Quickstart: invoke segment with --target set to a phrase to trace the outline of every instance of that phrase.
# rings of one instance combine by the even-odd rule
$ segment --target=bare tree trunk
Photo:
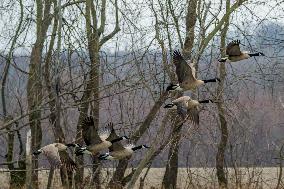
[[[147,115],[144,121],[139,128],[133,135],[133,136],[130,138],[134,140],[134,143],[136,143],[146,131],[150,126],[152,121],[153,121],[160,108],[167,98],[168,95],[167,92],[163,92],[160,97],[155,103],[150,111]],[[124,177],[124,175],[128,165],[128,160],[126,159],[122,160],[120,160],[115,172],[110,182],[108,187],[114,189],[116,189],[123,188],[122,181]]]
[[[41,53],[40,48],[36,44],[33,48],[32,53],[30,68],[30,72],[27,89],[28,99],[28,103],[29,111],[34,110],[38,108],[40,104],[42,95],[41,91],[40,74],[39,76],[40,69]],[[31,113],[29,117],[31,132],[32,136],[31,145],[32,151],[36,151],[35,150],[40,148],[42,136],[41,126],[40,121],[41,115],[40,111],[36,111],[36,112]],[[35,170],[32,175],[32,187],[36,189],[38,188],[38,172]],[[38,158],[34,156],[32,159],[32,168],[37,170],[38,166]]]
[[[31,143],[31,147],[32,151],[39,149],[41,144],[42,137],[42,133],[40,120],[41,118],[41,114],[40,110],[36,111],[40,106],[42,98],[42,86],[41,82],[42,80],[41,76],[42,74],[41,67],[41,63],[42,51],[47,31],[52,19],[50,13],[51,4],[51,0],[42,1],[38,0],[36,2],[37,11],[36,16],[37,34],[36,41],[32,49],[30,62],[29,69],[29,77],[28,79],[27,90],[28,108],[30,112],[29,119],[31,131],[32,138]],[[34,170],[32,177],[32,188],[37,189],[38,187],[38,171]],[[37,157],[32,157],[32,168],[37,170],[38,166],[38,161]]]
[[[165,174],[163,178],[162,187],[164,189],[176,189],[177,183],[178,165],[178,155],[180,142],[181,136],[180,132],[181,132],[182,127],[178,127],[177,129],[173,129],[173,133],[174,137],[171,142],[169,151],[168,156],[168,161],[166,165],[166,169]],[[178,125],[177,121],[176,122],[173,127],[178,126]]]
[[[48,181],[46,189],[51,189],[52,185],[53,178],[54,172],[55,170],[53,166],[52,165],[49,171]]]
[[[227,188],[228,183],[224,169],[225,157],[225,153],[228,140],[228,131],[227,122],[225,116],[224,102],[223,104],[224,99],[223,94],[224,96],[224,85],[226,74],[225,64],[223,63],[224,64],[220,64],[219,70],[220,74],[220,78],[221,82],[219,83],[217,91],[219,99],[218,98],[219,103],[217,104],[218,110],[218,114],[220,122],[220,124],[221,138],[218,146],[218,150],[216,156],[216,164],[217,176],[220,188]],[[225,18],[225,22],[224,27],[221,32],[221,55],[224,56],[225,54],[224,50],[225,48],[225,43],[227,32],[229,26],[229,22],[230,14],[228,14],[229,15]],[[230,12],[230,0],[226,0],[226,13]]]
[[[139,189],[144,189],[144,186],[145,180],[151,168],[151,165],[153,164],[150,164],[147,169],[146,172],[143,177],[140,178],[140,180]]]
[[[12,162],[13,162],[14,142],[14,138],[15,136],[14,132],[9,132],[8,135],[7,144],[8,148],[7,150],[6,159],[8,163],[8,167],[10,171],[10,189],[22,187],[25,185],[26,173],[25,171],[18,171],[21,170],[25,170],[26,168],[26,164],[24,159],[24,152],[22,148],[22,143],[21,138],[19,138],[20,148],[19,156],[18,167],[15,167],[13,163],[9,163]],[[11,126],[8,129],[7,127],[7,131],[10,131]],[[7,122],[8,121],[7,119],[9,118],[6,118]]]
[[[110,182],[108,187],[111,189],[121,189],[123,188],[123,184],[122,181],[124,177],[124,175],[128,165],[128,160],[126,159],[122,160],[120,160],[117,166],[113,176]]]
[[[76,143],[82,144],[83,143],[81,129],[81,124],[85,116],[87,116],[88,111],[88,107],[89,103],[88,104],[87,99],[89,99],[91,94],[90,90],[85,90],[85,91],[81,99],[83,103],[81,104],[79,108],[78,108],[80,113],[78,121],[77,128]],[[75,176],[75,187],[78,189],[82,187],[80,186],[83,186],[84,168],[84,161],[83,156],[77,156],[76,159],[76,163],[77,163],[79,168],[77,170]]]
[[[87,83],[86,89],[82,97],[83,101],[92,98],[94,99],[92,111],[92,114],[94,118],[94,123],[95,127],[99,127],[99,88],[100,84],[99,80],[100,72],[100,66],[99,51],[102,45],[114,36],[120,31],[118,19],[118,9],[117,0],[115,0],[114,4],[115,8],[115,20],[116,22],[115,27],[111,33],[101,38],[100,38],[104,32],[105,27],[106,15],[106,0],[101,0],[100,19],[101,19],[100,26],[98,26],[97,15],[99,15],[96,6],[92,0],[86,0],[85,14],[86,24],[86,29],[88,44],[88,50],[91,63],[91,67],[89,80]],[[96,157],[93,160],[94,164],[93,169],[94,173],[93,177],[93,181],[98,189],[101,187],[100,180],[100,166]],[[79,125],[86,115],[87,115],[89,107],[89,103],[86,103],[80,108],[81,112],[80,113],[79,120],[77,128],[81,130]],[[75,176],[76,180],[77,186],[82,185],[83,175],[83,169],[81,169],[80,173]],[[82,162],[82,159],[77,159],[81,162]],[[78,134],[77,139],[80,137]]]
[[[96,16],[96,11],[94,7],[94,2],[87,0],[86,3],[86,27],[88,42],[88,47],[89,55],[91,63],[90,80],[90,84],[87,90],[91,90],[92,98],[94,98],[95,99],[92,111],[92,114],[94,118],[94,123],[95,127],[99,128],[99,84],[100,86],[99,79],[100,64],[99,55],[99,39],[97,27]],[[96,188],[99,189],[101,188],[100,179],[100,174],[99,162],[96,156],[93,159],[94,166],[93,164],[93,181]],[[96,130],[93,131],[96,132]]]
[[[26,166],[26,188],[28,189],[32,189],[32,183],[31,185],[32,177],[32,163],[31,146],[31,130],[29,130],[27,131],[26,144],[26,162],[25,160]]]
[[[186,55],[190,55],[193,48],[194,42],[195,33],[194,31],[197,18],[197,12],[196,14],[197,4],[198,0],[190,0],[192,1],[188,1],[187,13],[186,18],[186,36],[184,44],[184,48],[183,50]],[[189,56],[190,59],[191,56]]]
[[[284,145],[283,143],[279,151],[279,162],[280,160],[279,165],[279,174],[277,180],[277,184],[275,188],[276,189],[278,189],[282,187],[280,186],[282,182],[283,168],[283,156],[282,152],[283,152]]]
[[[177,128],[179,129],[173,129],[174,135],[177,135],[176,136],[171,143],[168,156],[168,163],[167,161],[166,169],[162,184],[164,189],[175,189],[177,184],[178,164],[179,143],[180,143],[181,136],[180,134],[182,127]],[[197,13],[196,15],[197,4],[197,0],[191,0],[193,1],[188,1],[187,13],[186,18],[186,36],[185,41],[183,47],[184,47],[183,52],[190,60],[191,56],[191,52],[194,44],[194,40],[195,32],[194,32],[196,21]],[[173,127],[177,127],[180,121],[178,120],[173,120],[171,121],[175,123]],[[178,98],[183,94],[178,94],[179,95],[174,97]]]
[[[128,184],[127,189],[131,189],[135,188],[135,184],[141,173],[144,168],[151,163],[156,156],[173,140],[177,137],[178,137],[176,132],[172,132],[171,131],[170,136],[169,135],[157,150],[155,147],[154,147],[149,150],[144,157],[140,162],[132,176]],[[156,138],[164,137],[164,133],[166,128],[167,122],[171,119],[170,117],[170,113],[167,113],[167,114],[162,121],[159,131],[158,130],[159,136]],[[175,128],[173,129],[181,129],[182,125],[183,125],[183,121],[180,122],[175,124],[179,126]],[[154,145],[155,143],[157,141],[154,141]]]
[[[22,27],[23,19],[23,13],[24,15],[23,8],[24,8],[22,0],[19,1],[20,5],[20,17],[18,26],[17,26],[15,34],[12,39],[11,47],[10,47],[8,55],[6,59],[6,63],[4,68],[3,77],[1,81],[1,99],[3,110],[3,115],[6,121],[12,120],[12,116],[8,116],[8,111],[6,107],[6,97],[5,95],[6,83],[8,79],[8,75],[10,68],[10,67],[12,60],[12,56],[18,38],[20,34],[20,31]],[[22,145],[21,137],[19,133],[19,131],[17,131],[20,147],[18,166],[17,168],[15,167],[13,163],[8,163],[8,167],[11,172],[10,173],[10,188],[22,187],[25,185],[25,181],[26,175],[25,171],[16,171],[18,170],[22,170],[26,169],[25,159],[24,161],[23,159],[24,153]],[[8,133],[7,149],[7,153],[6,158],[7,162],[12,162],[13,160],[14,144],[14,132],[8,132],[12,129],[10,128],[14,125],[10,125],[7,129]],[[13,124],[17,126],[18,123]]]

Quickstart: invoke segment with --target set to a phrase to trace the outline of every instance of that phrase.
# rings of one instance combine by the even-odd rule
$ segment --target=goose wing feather
[[[114,129],[113,123],[111,122],[109,123],[108,123],[107,127],[109,128],[111,132],[110,133],[109,137],[105,140],[110,141],[111,141],[115,139],[119,138],[119,137],[116,133]]]
[[[91,117],[86,117],[82,122],[81,124],[82,128],[82,133],[84,141],[87,146],[97,144],[101,142],[101,139],[98,133],[98,128],[95,127],[94,122],[94,121],[93,117],[89,116]]]
[[[191,122],[195,125],[199,125],[199,108],[197,107],[192,108],[188,109],[187,114]]]
[[[58,149],[54,144],[50,144],[45,146],[42,148],[43,153],[47,158],[51,166],[58,167],[60,167],[62,164],[59,154]]]
[[[76,164],[73,160],[72,157],[71,159],[67,151],[59,151],[60,158],[62,163],[66,168],[66,169],[71,171],[77,169],[77,165]]]
[[[226,54],[230,56],[239,56],[241,55],[240,46],[239,48],[240,40],[235,40],[231,42],[227,45],[226,52]]]
[[[195,79],[195,75],[194,77],[192,68],[186,61],[178,50],[175,50],[173,54],[173,62],[176,68],[176,73],[178,78],[178,82],[181,83],[183,83],[185,81],[194,81]]]
[[[120,151],[126,150],[125,149],[125,148],[122,144],[121,142],[116,142],[112,144],[109,148],[109,152]]]

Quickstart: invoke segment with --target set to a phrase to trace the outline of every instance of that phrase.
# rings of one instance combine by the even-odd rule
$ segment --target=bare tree
[[[118,9],[118,5],[117,0],[115,0],[114,4],[115,10],[115,26],[112,32],[107,35],[103,36],[105,31],[106,21],[106,0],[99,1],[100,8],[97,7],[94,2],[90,0],[86,0],[85,9],[85,16],[86,24],[85,28],[87,36],[88,51],[91,64],[89,78],[88,82],[87,82],[85,91],[83,94],[81,101],[85,102],[94,99],[91,110],[94,120],[95,127],[99,127],[99,119],[100,113],[99,105],[100,92],[99,94],[100,80],[100,63],[99,52],[101,48],[105,43],[116,35],[120,31],[119,22]],[[94,157],[93,162],[94,163],[93,170],[94,175],[93,180],[97,188],[101,188],[100,179],[100,165],[98,159]],[[84,103],[80,109],[79,107],[80,113],[77,129],[80,131],[80,124],[83,118],[87,115],[89,107],[89,103]],[[81,172],[77,174],[77,183],[81,183],[83,177],[83,173]],[[99,15],[100,19],[100,26],[97,19]]]

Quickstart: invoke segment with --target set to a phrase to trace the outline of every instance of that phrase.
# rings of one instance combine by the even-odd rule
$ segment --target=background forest
[[[80,122],[88,115],[93,115],[97,127],[105,126],[108,122],[113,122],[118,134],[130,136],[132,143],[146,143],[152,148],[135,153],[131,159],[99,162],[97,158],[88,156],[76,157],[76,164],[81,165],[72,178],[67,178],[62,169],[60,175],[63,188],[144,188],[186,188],[177,181],[182,177],[188,188],[206,188],[194,178],[208,175],[195,173],[192,168],[201,168],[205,171],[212,167],[212,178],[207,177],[211,188],[264,188],[254,182],[254,177],[258,178],[266,167],[277,167],[272,188],[283,188],[282,171],[284,120],[284,36],[284,1],[278,0],[148,0],[1,0],[0,5],[0,145],[0,161],[3,173],[9,172],[9,187],[46,188],[38,176],[39,172],[50,166],[44,157],[37,158],[26,152],[27,131],[31,131],[31,152],[47,144],[55,142],[83,144]],[[165,104],[176,97],[164,91],[168,85],[177,81],[171,55],[174,50],[180,50],[184,56],[196,63],[197,77],[204,78],[220,77],[221,82],[200,87],[196,91],[184,93],[199,99],[215,99],[218,103],[201,106],[199,127],[186,122],[180,127],[175,112],[163,108]],[[240,39],[242,49],[254,52],[262,52],[266,55],[234,63],[222,63],[218,62],[227,44],[234,39]],[[147,174],[160,167],[161,176],[156,184],[148,184]],[[242,179],[245,171],[251,173],[250,167],[259,169],[248,180]],[[48,188],[61,188],[49,183]],[[186,178],[180,175],[183,170]],[[84,172],[84,168],[91,168]]]

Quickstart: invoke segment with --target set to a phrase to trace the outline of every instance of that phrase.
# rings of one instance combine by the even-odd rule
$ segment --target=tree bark
[[[188,58],[190,59],[191,57],[191,52],[193,48],[194,42],[195,33],[194,31],[197,18],[196,10],[197,8],[197,4],[198,0],[190,0],[192,1],[188,1],[187,11],[186,20],[186,37],[185,39],[183,52],[189,56]]]
[[[32,111],[39,107],[41,103],[42,99],[42,86],[41,82],[42,80],[41,75],[42,75],[41,71],[42,53],[44,43],[46,36],[47,30],[50,24],[52,19],[50,14],[51,2],[50,0],[43,1],[37,0],[36,3],[37,10],[36,13],[36,41],[32,49],[30,62],[29,69],[29,74],[27,88],[27,94],[28,108],[30,112],[29,119],[32,139],[31,140],[31,150],[34,151],[40,148],[42,137],[41,122],[40,124],[41,115],[41,111]],[[32,188],[36,189],[39,187],[38,182],[38,171],[34,170],[32,176]],[[38,158],[33,156],[32,161],[32,169],[37,169],[38,167]]]
[[[139,140],[146,130],[150,127],[151,123],[154,119],[160,108],[163,104],[167,98],[168,94],[167,92],[163,92],[160,97],[155,103],[148,114],[147,115],[144,121],[141,125],[138,130],[134,132],[133,136],[131,136],[131,140],[132,138],[134,142],[135,143]],[[120,160],[112,178],[108,186],[109,188],[114,189],[118,189],[123,188],[122,180],[123,180],[125,172],[127,168],[128,164],[128,160],[126,159],[122,160]]]
[[[182,127],[181,126],[176,129],[173,129],[173,132],[172,132],[174,136],[170,145],[170,147],[168,155],[168,161],[166,165],[166,169],[165,174],[163,178],[162,187],[164,189],[176,189],[177,184],[178,166],[178,155],[181,137],[181,131]],[[177,121],[174,125],[174,126],[178,126],[178,122]]]
[[[100,93],[99,95],[100,77],[100,66],[99,51],[102,45],[110,39],[115,36],[116,33],[120,31],[118,19],[118,9],[117,0],[115,0],[114,4],[115,8],[115,20],[116,22],[115,27],[111,33],[107,35],[102,38],[100,38],[104,32],[106,17],[106,0],[101,0],[101,7],[100,12],[101,24],[99,28],[98,26],[97,15],[99,15],[97,12],[98,6],[97,8],[92,0],[86,0],[85,14],[86,24],[86,29],[88,45],[88,50],[91,63],[91,67],[89,80],[87,83],[86,89],[83,95],[82,100],[88,100],[92,97],[94,100],[92,108],[92,114],[94,118],[94,126],[99,128],[99,109],[99,101]],[[101,188],[100,177],[100,165],[98,159],[94,156],[93,163],[94,161],[93,172],[93,182],[96,188],[99,189]],[[81,130],[80,124],[83,119],[87,115],[89,107],[89,103],[85,103],[80,108],[80,114],[77,129]],[[75,177],[76,179],[76,186],[78,187],[82,185],[83,175],[83,169],[81,169]],[[82,163],[82,159],[78,158],[78,162]],[[77,138],[81,137],[78,134]]]
[[[221,139],[220,139],[216,156],[216,168],[217,172],[216,172],[220,188],[227,188],[228,183],[224,169],[225,159],[225,153],[228,140],[228,128],[226,119],[225,114],[225,110],[223,100],[224,102],[224,84],[226,76],[226,68],[224,63],[220,65],[219,70],[220,74],[220,78],[221,82],[219,83],[217,91],[219,99],[218,100],[219,103],[217,103],[218,113],[220,124]],[[230,0],[226,0],[226,12],[228,16],[226,17],[225,18],[225,23],[223,28],[221,31],[221,53],[222,57],[226,55],[224,51],[225,47],[225,43],[227,32],[229,26],[229,22],[230,14],[228,13],[230,10]]]
[[[40,71],[41,52],[40,48],[42,48],[36,44],[35,45],[32,51],[30,67],[30,73],[28,81],[27,91],[28,97],[28,107],[30,111],[36,109],[40,104],[42,95],[39,71]],[[41,126],[40,121],[41,115],[40,111],[37,111],[30,114],[29,117],[31,132],[32,139],[31,142],[31,147],[32,151],[34,151],[40,148],[42,136]],[[35,170],[32,175],[32,187],[36,189],[38,188],[38,171]],[[38,167],[38,158],[34,156],[32,159],[32,169],[37,169]]]
[[[1,81],[1,98],[3,110],[3,115],[5,119],[5,122],[12,120],[12,116],[8,116],[8,111],[6,107],[6,97],[5,95],[6,83],[8,79],[8,75],[10,67],[12,60],[12,56],[18,38],[20,34],[20,31],[22,27],[23,19],[23,13],[24,15],[23,8],[24,8],[22,0],[19,1],[20,7],[20,16],[19,23],[17,26],[15,34],[12,39],[12,41],[6,61],[6,66],[5,64],[4,70],[3,77]],[[20,146],[19,159],[18,163],[18,167],[15,167],[14,164],[8,164],[8,168],[10,171],[10,188],[13,188],[22,187],[25,185],[26,173],[25,171],[16,171],[19,170],[24,170],[26,169],[26,165],[24,160],[24,152],[21,145],[22,145],[21,137],[18,130],[18,133],[17,131]],[[14,144],[14,132],[10,132],[11,128],[13,125],[10,125],[7,129],[8,133],[7,142],[7,153],[6,158],[7,162],[12,162],[13,160]],[[18,125],[17,121],[14,125]]]
[[[173,132],[175,136],[171,143],[168,155],[168,161],[166,166],[166,170],[164,176],[162,184],[164,189],[175,189],[177,184],[178,166],[178,160],[179,146],[181,137],[180,133],[182,128],[182,126],[177,129],[173,129]],[[191,0],[193,1],[188,1],[187,13],[186,18],[186,36],[185,41],[183,47],[183,54],[189,59],[191,59],[191,53],[194,43],[194,39],[195,33],[194,31],[196,22],[197,14],[197,4],[198,0]],[[177,128],[180,121],[180,120],[176,119],[171,121],[175,124],[173,124],[173,128]],[[179,94],[174,97],[177,98],[183,95]],[[174,118],[174,116],[171,117]]]
[[[24,158],[24,151],[22,150],[20,150],[19,155],[18,167],[15,167],[13,163],[9,163],[8,166],[9,171],[10,169],[10,189],[18,188],[20,187],[24,187],[25,183],[26,176],[26,172],[24,171],[18,171],[21,170],[25,170],[26,168],[25,160],[23,160]],[[8,132],[7,146],[8,146],[6,158],[7,162],[11,162],[13,161],[14,143],[14,132]],[[19,141],[20,145],[21,145],[22,145],[22,141]],[[7,131],[10,131],[10,128],[7,128]],[[20,137],[19,140],[21,140]],[[19,147],[22,148],[21,146]]]
[[[165,138],[164,142],[161,144],[159,148],[155,147],[152,148],[148,150],[148,151],[144,157],[139,163],[128,184],[127,189],[131,189],[135,188],[135,184],[141,173],[144,168],[151,163],[156,156],[159,155],[162,150],[173,140],[177,137],[177,132],[171,132],[169,136]],[[167,127],[167,123],[171,118],[170,117],[170,113],[167,113],[165,117],[163,119],[160,128],[158,132],[159,136],[157,136],[157,140],[159,140],[159,138],[164,137],[164,134]],[[174,128],[173,127],[173,131],[181,129],[181,128],[183,124],[183,120],[178,123],[175,124],[179,126]],[[157,144],[155,143],[159,141],[154,141],[153,144]]]

